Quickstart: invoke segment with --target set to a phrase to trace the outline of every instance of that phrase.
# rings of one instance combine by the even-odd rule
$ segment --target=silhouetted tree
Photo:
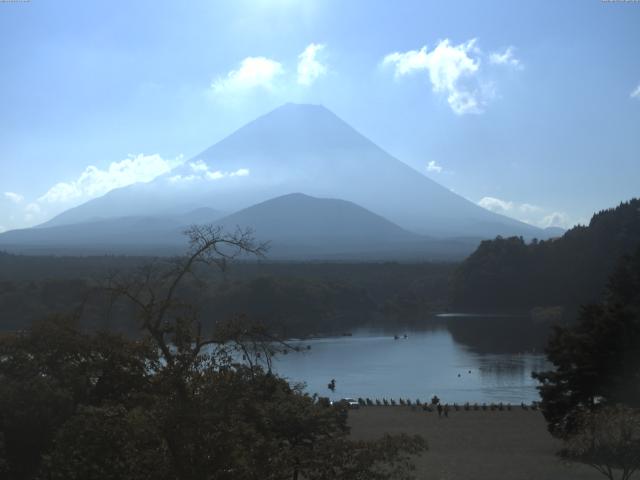
[[[42,464],[43,455],[52,449],[56,432],[82,407],[95,407],[106,404],[117,404],[131,407],[137,404],[150,392],[151,372],[160,366],[155,348],[148,342],[130,342],[119,336],[107,333],[89,335],[78,330],[73,319],[54,317],[47,321],[36,324],[30,332],[3,337],[0,342],[0,436],[4,441],[4,449],[0,449],[0,464],[4,463],[10,479],[36,478]]]
[[[542,400],[541,405],[551,433],[562,438],[578,430],[580,415],[606,405],[622,404],[632,407],[640,407],[640,248],[633,257],[624,257],[610,280],[604,302],[600,304],[587,306],[582,309],[577,324],[570,327],[556,327],[546,350],[547,356],[554,366],[554,370],[534,373],[534,377],[542,383],[539,389]]]

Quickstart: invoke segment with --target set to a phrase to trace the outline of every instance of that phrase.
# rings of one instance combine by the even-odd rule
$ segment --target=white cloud
[[[0,226],[0,233],[2,233],[6,231],[7,230],[6,227],[5,227],[1,225]]]
[[[477,203],[482,207],[494,212],[514,218],[528,224],[542,228],[555,227],[569,228],[575,224],[566,213],[556,211],[550,212],[539,206],[528,203],[518,203],[493,197],[484,197]]]
[[[526,203],[519,205],[519,210],[524,213],[534,213],[542,211],[541,207],[534,205]]]
[[[174,167],[183,163],[182,156],[172,160],[166,160],[157,155],[144,155],[140,154],[136,156],[131,155],[127,159],[117,162],[113,162],[104,170],[92,165],[87,167],[76,180],[65,182],[60,182],[51,187],[45,194],[38,198],[39,202],[54,203],[64,203],[76,200],[84,200],[102,195],[111,190],[139,182],[149,182],[158,176],[168,172]]]
[[[553,227],[557,227],[568,228],[572,226],[572,224],[569,219],[568,215],[562,212],[552,212],[552,213],[543,217],[539,224],[542,228]]]
[[[490,63],[498,65],[505,65],[510,66],[517,69],[523,69],[522,63],[514,55],[514,47],[510,46],[505,51],[501,53],[497,52],[493,52],[489,55],[489,59]]]
[[[256,88],[263,88],[269,90],[274,88],[276,78],[282,75],[284,71],[282,64],[274,60],[264,57],[248,57],[241,61],[239,68],[235,70],[231,70],[225,77],[220,77],[213,81],[211,85],[213,92],[217,94],[240,93],[252,90]]]
[[[220,171],[214,171],[212,172],[207,172],[205,173],[205,177],[209,180],[218,180],[223,178],[228,175]]]
[[[483,112],[487,104],[497,96],[495,86],[493,82],[483,77],[481,70],[482,59],[488,59],[489,63],[507,65],[519,70],[523,69],[521,61],[514,54],[515,48],[510,46],[504,52],[494,52],[486,56],[477,46],[477,39],[472,39],[458,45],[454,45],[448,39],[442,40],[430,52],[425,45],[420,50],[411,50],[404,52],[396,52],[386,55],[382,61],[382,66],[393,66],[395,79],[417,72],[423,72],[428,73],[433,92],[446,96],[447,101],[453,112],[459,115],[468,114],[479,114]]]
[[[24,196],[20,194],[13,192],[4,192],[4,196],[10,201],[15,204],[19,204],[24,200]]]
[[[428,172],[432,172],[441,173],[443,169],[444,168],[435,161],[434,160],[430,161],[429,161],[426,168]]]
[[[169,177],[168,180],[171,183],[187,182],[198,179],[201,179],[202,177],[195,175],[181,175],[180,174]]]
[[[297,83],[304,86],[309,86],[315,82],[319,77],[326,74],[327,70],[326,66],[316,59],[316,55],[325,48],[325,45],[312,43],[305,48],[305,50],[298,56],[299,60],[297,67]]]
[[[635,98],[640,100],[640,84],[631,92],[630,96],[631,98]]]
[[[209,170],[207,164],[201,160],[198,160],[194,162],[190,162],[189,165],[194,172],[201,172]]]
[[[230,176],[235,177],[233,176],[238,176],[242,177],[243,176],[247,176],[250,174],[250,170],[245,168],[242,168],[235,171],[236,172],[231,172]]]
[[[513,202],[506,201],[493,197],[487,197],[489,196],[483,198],[477,203],[482,207],[489,210],[494,212],[503,214],[512,210],[513,210],[514,206]]]
[[[37,218],[41,214],[42,210],[38,203],[33,202],[26,205],[25,209],[25,214],[24,219],[26,222],[30,222]]]
[[[421,70],[428,70],[428,58],[426,50],[426,45],[419,50],[411,50],[403,53],[397,52],[392,53],[385,56],[382,63],[384,65],[391,65],[395,66],[394,73],[395,78],[399,78],[405,75]]]
[[[219,171],[209,171],[205,173],[205,178],[209,180],[217,180],[229,177],[242,177],[250,175],[250,169],[242,168],[235,171],[229,172]]]
[[[228,172],[217,170],[216,171],[210,170],[208,165],[200,159],[195,162],[190,162],[189,165],[193,173],[186,175],[174,175],[167,180],[172,183],[178,183],[189,182],[195,180],[218,180],[229,177],[241,177],[250,175],[250,170],[246,168],[241,168],[235,171]]]
[[[37,214],[41,212],[41,208],[39,204],[32,202],[33,203],[29,203],[25,208],[25,212],[32,214]]]
[[[386,66],[394,66],[394,76],[398,78],[416,72],[423,71],[428,72],[433,92],[447,95],[447,100],[454,113],[459,115],[473,113],[481,113],[486,100],[480,87],[472,85],[469,81],[479,72],[480,64],[479,51],[476,46],[476,38],[455,46],[446,39],[439,42],[435,48],[428,52],[426,45],[419,50],[413,50],[402,53],[398,52],[392,53],[384,57],[382,64]]]

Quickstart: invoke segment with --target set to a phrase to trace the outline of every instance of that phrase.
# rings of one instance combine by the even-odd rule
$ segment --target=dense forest
[[[201,271],[197,278],[183,283],[181,296],[199,309],[204,323],[209,325],[242,314],[269,327],[273,332],[286,336],[302,336],[318,334],[340,334],[362,325],[388,325],[400,322],[410,322],[446,308],[448,300],[448,281],[455,265],[447,263],[294,263],[238,262],[226,266],[224,272]],[[4,330],[20,330],[53,313],[79,313],[84,327],[134,333],[136,329],[132,310],[111,302],[102,290],[111,275],[126,275],[152,265],[167,264],[174,260],[167,258],[104,256],[88,257],[40,257],[0,254],[0,328]]]
[[[618,206],[594,214],[588,226],[577,226],[568,231],[561,238],[527,243],[520,237],[502,238],[482,242],[477,250],[456,269],[452,283],[452,305],[456,308],[471,310],[512,311],[527,311],[537,307],[561,306],[572,317],[579,305],[591,303],[599,299],[605,287],[607,279],[619,258],[632,253],[640,243],[640,199],[633,199]]]

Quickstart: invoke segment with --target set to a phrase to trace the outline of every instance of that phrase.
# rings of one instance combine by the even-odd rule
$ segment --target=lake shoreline
[[[528,404],[539,399],[536,382],[531,376],[532,371],[543,371],[549,368],[546,358],[541,354],[477,352],[456,341],[450,331],[444,328],[417,330],[396,330],[393,335],[376,329],[354,331],[351,336],[327,337],[290,343],[302,351],[278,355],[272,361],[274,372],[293,383],[305,382],[307,393],[335,399],[348,398],[377,400],[389,399],[428,402],[435,394],[444,402],[461,405],[465,403],[519,405],[522,401]],[[337,387],[332,391],[327,387],[333,378]]]

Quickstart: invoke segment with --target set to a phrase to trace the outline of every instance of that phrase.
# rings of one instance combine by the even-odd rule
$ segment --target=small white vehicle
[[[345,398],[340,401],[347,403],[349,408],[352,409],[356,409],[360,407],[360,405],[358,401],[352,398]]]
[[[356,409],[360,407],[360,405],[358,401],[352,398],[344,398],[342,399],[333,401],[329,401],[332,406],[336,406],[342,404],[346,405],[350,409]]]

